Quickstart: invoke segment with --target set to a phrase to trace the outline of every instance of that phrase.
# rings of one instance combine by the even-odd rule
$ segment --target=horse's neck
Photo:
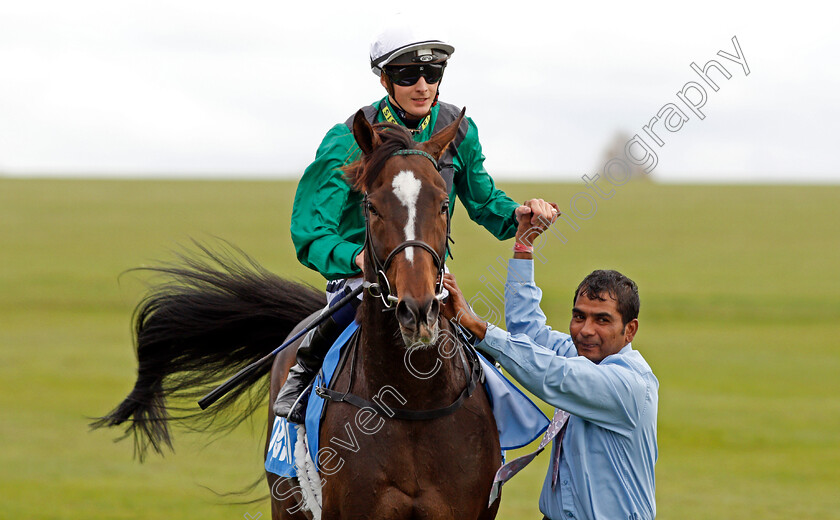
[[[366,392],[377,393],[386,386],[396,388],[407,401],[402,408],[421,409],[447,406],[456,398],[467,382],[461,359],[457,352],[453,357],[451,345],[440,346],[441,342],[452,337],[450,333],[441,333],[437,344],[407,353],[394,312],[382,312],[379,306],[367,305],[361,325],[361,334],[358,352],[359,356],[357,377]],[[442,321],[443,330],[449,331],[448,324]]]

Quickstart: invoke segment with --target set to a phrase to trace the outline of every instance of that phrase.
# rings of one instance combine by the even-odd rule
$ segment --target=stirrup
[[[304,424],[306,413],[309,397],[311,394],[312,384],[310,383],[298,397],[292,405],[286,416],[287,422],[298,424]]]

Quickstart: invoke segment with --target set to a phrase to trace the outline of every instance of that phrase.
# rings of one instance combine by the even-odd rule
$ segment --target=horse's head
[[[366,279],[379,284],[385,306],[396,305],[396,315],[403,338],[409,348],[436,342],[438,331],[439,298],[442,287],[439,280],[445,260],[449,227],[449,195],[444,181],[437,169],[438,160],[454,138],[464,114],[463,110],[457,120],[423,143],[415,143],[403,127],[385,124],[371,126],[361,110],[354,117],[353,133],[363,155],[361,161],[353,168],[348,168],[348,179],[355,189],[365,194],[364,206],[367,229],[365,264]]]

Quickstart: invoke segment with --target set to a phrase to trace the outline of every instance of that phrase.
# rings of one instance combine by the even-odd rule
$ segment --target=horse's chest
[[[375,423],[369,416],[367,423],[344,417],[328,422],[330,418],[328,413],[321,437],[321,447],[329,446],[342,475],[340,480],[354,486],[383,480],[392,483],[408,494],[415,493],[419,481],[445,482],[455,475],[469,476],[466,480],[495,472],[500,457],[498,443],[487,428],[495,428],[495,423],[464,409],[448,417],[430,421],[408,421],[384,420]]]
[[[334,457],[330,464],[335,471],[330,475],[323,475],[326,481],[323,489],[324,517],[338,516],[345,511],[365,511],[365,518],[462,519],[493,517],[496,509],[487,510],[487,499],[494,474],[500,464],[500,448],[487,396],[482,389],[471,396],[459,410],[449,416],[427,421],[405,421],[368,414],[344,403],[331,403],[327,408],[320,436],[321,450],[330,446]]]
[[[484,424],[476,424],[487,421],[457,421],[447,418],[431,421],[401,421],[384,418],[363,412],[352,418],[341,417],[330,422],[329,414],[325,419],[321,437],[321,447],[328,447],[349,466],[360,464],[368,468],[372,463],[395,472],[440,466],[445,467],[464,458],[472,459],[475,451],[483,452],[481,439],[489,436],[480,434],[485,431]]]
[[[367,518],[424,518],[447,519],[476,518],[485,507],[493,474],[499,463],[498,444],[484,441],[493,436],[452,435],[455,431],[451,423],[387,421],[375,435],[365,435],[356,430],[356,450],[340,449],[336,443],[343,431],[342,442],[347,446],[347,429],[328,428],[320,439],[335,447],[343,463],[339,471],[327,477],[324,487],[324,510],[343,511],[364,508]]]

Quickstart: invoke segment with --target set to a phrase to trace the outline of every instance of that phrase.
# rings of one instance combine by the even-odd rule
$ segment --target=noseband
[[[392,294],[391,285],[386,273],[396,255],[409,247],[418,247],[427,251],[431,254],[438,272],[435,297],[440,300],[443,296],[443,284],[444,264],[447,253],[451,258],[451,251],[448,244],[453,241],[450,236],[450,227],[451,217],[447,200],[446,205],[447,226],[443,257],[431,246],[422,240],[407,240],[401,243],[390,252],[383,263],[377,254],[371,239],[370,216],[371,204],[368,199],[368,194],[365,192],[363,204],[366,228],[365,247],[369,252],[376,271],[378,283],[370,284],[368,290],[372,296],[380,298],[387,309],[391,308],[392,304],[398,302],[398,297]],[[437,161],[431,155],[424,151],[416,149],[400,149],[393,153],[392,156],[405,155],[422,155],[431,161],[435,168],[439,172]]]

